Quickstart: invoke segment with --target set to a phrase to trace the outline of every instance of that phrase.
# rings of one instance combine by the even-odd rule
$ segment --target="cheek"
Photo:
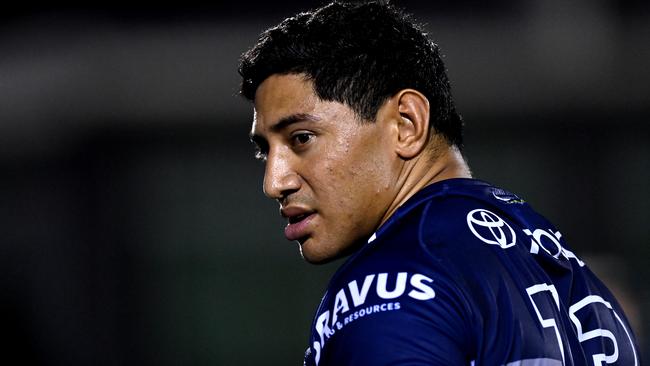
[[[366,136],[355,138],[353,142],[346,138],[338,139],[335,144],[321,151],[316,162],[309,167],[312,179],[311,183],[315,196],[320,200],[320,204],[326,204],[330,210],[330,214],[335,214],[342,220],[352,220],[361,213],[375,211],[378,206],[382,206],[387,192],[393,188],[395,180],[393,174],[395,170],[390,161],[386,151],[376,136]]]
[[[377,147],[366,155],[365,159],[359,162],[357,166],[357,174],[361,179],[358,185],[363,188],[366,194],[377,198],[393,188],[395,181],[395,170],[392,162],[382,149]]]
[[[371,209],[382,202],[385,193],[392,185],[390,169],[387,169],[386,162],[376,156],[365,154],[362,159],[347,159],[345,164],[333,165],[328,165],[328,190],[334,199],[333,201],[340,210],[339,214],[346,219],[352,219],[365,212],[370,213]]]
[[[336,225],[344,225],[352,219],[359,208],[359,204],[358,200],[365,200],[359,195],[362,195],[364,188],[363,178],[355,161],[343,158],[339,155],[331,151],[322,157],[319,164],[315,164],[310,168],[312,178],[310,184],[319,206],[323,214],[332,219],[336,219]]]

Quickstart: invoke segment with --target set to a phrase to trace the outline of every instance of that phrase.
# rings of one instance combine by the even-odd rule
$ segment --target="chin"
[[[300,245],[300,252],[303,259],[307,262],[311,264],[325,264],[333,261],[336,257],[321,253],[314,253],[308,249],[307,249],[302,245]]]
[[[315,242],[313,238],[309,238],[302,242],[301,240],[299,247],[302,258],[306,261],[311,264],[325,264],[330,262],[336,259],[340,258],[341,255],[337,253],[333,253],[326,248],[322,248],[322,245],[319,245],[319,243]]]
[[[325,264],[347,256],[351,254],[358,249],[358,246],[354,245],[343,246],[339,248],[331,248],[325,247],[320,243],[319,243],[312,238],[308,238],[305,242],[301,242],[299,247],[302,258],[309,263],[318,265],[321,264]]]

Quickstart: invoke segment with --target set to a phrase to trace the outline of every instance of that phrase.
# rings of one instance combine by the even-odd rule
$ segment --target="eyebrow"
[[[297,113],[282,118],[270,127],[271,132],[278,132],[284,129],[292,124],[305,121],[310,121],[315,122],[320,121],[320,117],[311,114],[305,113]],[[259,135],[255,134],[251,131],[249,137],[252,142],[257,143],[265,139]]]

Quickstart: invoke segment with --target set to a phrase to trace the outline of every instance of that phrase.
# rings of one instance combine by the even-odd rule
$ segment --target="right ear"
[[[428,99],[421,93],[413,89],[404,89],[399,92],[393,97],[396,105],[397,111],[399,115],[396,151],[398,155],[405,159],[410,159],[416,157],[424,150],[429,138],[429,123],[430,109]]]

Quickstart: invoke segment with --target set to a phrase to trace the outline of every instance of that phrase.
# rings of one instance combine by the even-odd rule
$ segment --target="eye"
[[[306,144],[313,139],[314,135],[312,133],[304,132],[300,132],[291,136],[291,139],[294,146],[298,146]]]

